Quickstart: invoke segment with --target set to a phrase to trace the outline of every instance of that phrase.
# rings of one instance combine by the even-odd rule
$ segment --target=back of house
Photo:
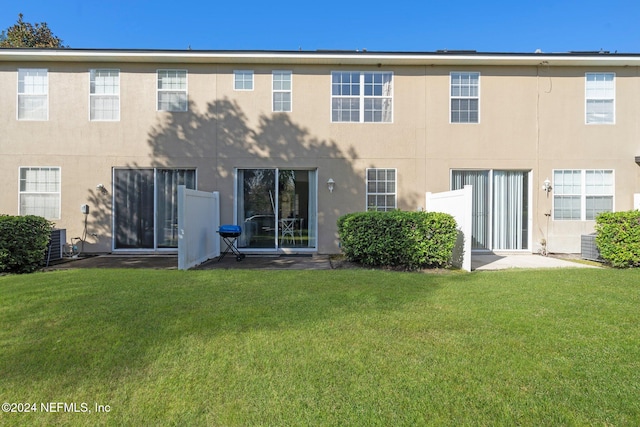
[[[472,246],[474,251],[580,252],[581,235],[592,234],[597,213],[635,209],[640,191],[640,129],[636,115],[640,105],[640,55],[599,52],[541,53],[298,51],[190,51],[47,49],[0,49],[0,150],[1,214],[46,216],[71,236],[86,236],[86,252],[171,253],[178,248],[177,186],[220,193],[221,223],[241,225],[242,232],[236,243],[247,253],[339,253],[336,219],[347,212],[425,209],[425,194],[473,187]]]

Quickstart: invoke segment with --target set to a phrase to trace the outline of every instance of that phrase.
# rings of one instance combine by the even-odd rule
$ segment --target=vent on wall
[[[63,256],[63,246],[66,241],[66,229],[53,229],[51,233],[50,242],[47,253],[46,263],[48,267],[50,261],[60,260]]]

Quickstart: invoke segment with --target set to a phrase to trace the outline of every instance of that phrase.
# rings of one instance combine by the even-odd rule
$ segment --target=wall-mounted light
[[[552,189],[550,180],[547,177],[543,183],[542,189],[548,194]]]
[[[107,194],[108,192],[104,185],[103,184],[99,184],[96,186],[96,190],[102,194]]]
[[[330,192],[332,193],[334,189],[335,183],[335,181],[331,178],[329,178],[327,182],[327,186]]]

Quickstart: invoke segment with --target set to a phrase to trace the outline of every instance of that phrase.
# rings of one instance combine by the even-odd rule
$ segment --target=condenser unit
[[[48,266],[49,262],[58,260],[62,259],[63,255],[63,248],[66,241],[66,229],[53,229],[51,233],[50,242],[47,255],[46,263]]]
[[[596,233],[586,235],[581,235],[581,257],[584,259],[594,261],[602,261],[599,251],[596,244]]]

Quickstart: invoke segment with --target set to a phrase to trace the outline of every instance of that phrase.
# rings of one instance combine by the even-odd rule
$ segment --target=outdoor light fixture
[[[550,180],[547,177],[543,183],[542,189],[548,194],[551,190],[552,189]]]
[[[335,181],[331,178],[329,178],[327,182],[327,186],[330,192],[332,193],[334,189],[335,183]]]
[[[103,184],[99,184],[96,186],[96,190],[100,192],[102,194],[107,194],[107,191],[104,185]]]

